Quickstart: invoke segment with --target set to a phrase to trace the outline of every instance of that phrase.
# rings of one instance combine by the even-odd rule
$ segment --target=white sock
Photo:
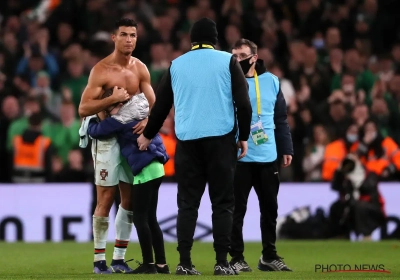
[[[93,216],[93,227],[94,249],[94,262],[98,261],[105,260],[105,253],[108,234],[109,221],[109,217],[101,217]]]
[[[113,260],[124,260],[128,244],[130,239],[133,223],[133,212],[123,209],[120,204],[116,217],[115,222],[116,234],[116,238],[113,256]]]

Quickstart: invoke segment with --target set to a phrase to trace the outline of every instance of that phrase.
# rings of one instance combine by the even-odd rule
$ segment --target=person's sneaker
[[[283,258],[277,257],[278,258],[269,259],[265,259],[261,256],[258,263],[258,269],[262,271],[292,271],[291,269],[287,267],[287,265],[283,262]]]
[[[217,263],[214,267],[214,275],[222,275],[226,276],[231,275],[238,275],[238,272],[235,271],[231,265],[227,262],[225,263]]]
[[[156,269],[159,274],[170,274],[169,266],[167,265],[163,265],[165,266],[161,267],[157,265],[156,264]]]
[[[101,260],[103,261],[98,261],[94,262],[94,266],[93,273],[98,274],[112,274],[112,272],[111,268],[107,267],[106,262],[105,260]]]
[[[234,268],[231,264],[229,264],[233,271],[234,271],[235,275],[239,275],[239,271]]]
[[[132,259],[127,261],[123,260],[115,260],[113,259],[111,263],[110,268],[111,269],[113,273],[129,273],[133,271],[133,269],[128,266],[127,262],[134,260]]]
[[[135,269],[128,273],[131,274],[157,274],[157,270],[155,264],[149,264],[139,263],[138,261],[139,266]]]
[[[195,269],[195,266],[193,265],[188,266],[183,264],[178,264],[178,266],[176,268],[176,275],[201,275],[201,273]]]
[[[249,266],[245,260],[236,260],[238,261],[231,260],[230,264],[235,271],[240,272],[252,272],[252,270]]]

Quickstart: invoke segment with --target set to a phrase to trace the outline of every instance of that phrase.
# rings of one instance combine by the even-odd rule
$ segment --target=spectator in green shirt
[[[51,125],[51,132],[50,137],[59,157],[61,158],[64,164],[68,162],[68,155],[69,151],[78,145],[79,141],[79,134],[78,132],[81,124],[80,119],[76,119],[76,108],[73,102],[68,101],[64,101],[61,106],[60,111],[60,115],[61,123],[55,123]]]
[[[7,133],[7,149],[12,151],[13,141],[14,137],[23,133],[28,127],[28,119],[30,115],[34,113],[41,112],[40,102],[34,97],[28,97],[25,101],[23,107],[23,116],[17,119],[11,123]],[[49,121],[45,119],[42,123],[42,134],[45,136],[50,136],[51,127]]]
[[[75,106],[78,109],[82,93],[86,86],[88,81],[88,76],[84,72],[84,64],[82,60],[78,58],[68,60],[68,78],[66,78],[62,81],[63,97],[65,99],[71,100]],[[76,111],[77,118],[78,116]]]
[[[362,61],[359,52],[355,49],[349,49],[345,54],[344,61],[345,67],[347,72],[355,76],[355,88],[356,92],[361,89],[365,91],[366,95],[366,101],[370,100],[370,92],[374,84],[376,77],[368,70],[363,68]],[[342,88],[341,87],[342,74],[336,74],[332,80],[331,87],[331,91]]]

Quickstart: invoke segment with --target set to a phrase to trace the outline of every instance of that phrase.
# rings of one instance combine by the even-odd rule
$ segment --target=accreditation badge
[[[258,121],[258,122],[252,125],[251,126],[251,136],[255,145],[260,145],[268,141],[268,137],[263,128],[261,121]]]

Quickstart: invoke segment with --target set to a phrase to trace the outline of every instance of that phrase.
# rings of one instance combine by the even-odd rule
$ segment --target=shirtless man
[[[94,274],[126,273],[133,270],[124,262],[125,254],[132,228],[132,218],[133,214],[130,210],[130,193],[133,181],[132,173],[126,162],[120,154],[120,149],[116,139],[112,138],[102,141],[93,139],[92,146],[92,154],[94,162],[95,180],[97,195],[97,205],[93,217],[94,255]],[[134,95],[140,91],[144,93],[151,109],[155,101],[155,95],[150,82],[150,75],[146,66],[139,60],[131,56],[137,42],[137,24],[134,20],[125,18],[117,21],[111,37],[115,44],[114,52],[96,64],[91,71],[87,86],[84,90],[79,108],[79,116],[86,117],[97,114],[100,119],[104,118],[104,110],[112,105],[127,101]],[[115,221],[116,237],[113,258],[110,268],[107,267],[105,253],[109,222],[109,213],[115,197],[116,185],[120,187],[121,201]],[[133,133],[141,134],[147,123],[147,118],[133,127]],[[110,88],[114,88],[113,95],[104,99],[100,99],[104,91]]]

